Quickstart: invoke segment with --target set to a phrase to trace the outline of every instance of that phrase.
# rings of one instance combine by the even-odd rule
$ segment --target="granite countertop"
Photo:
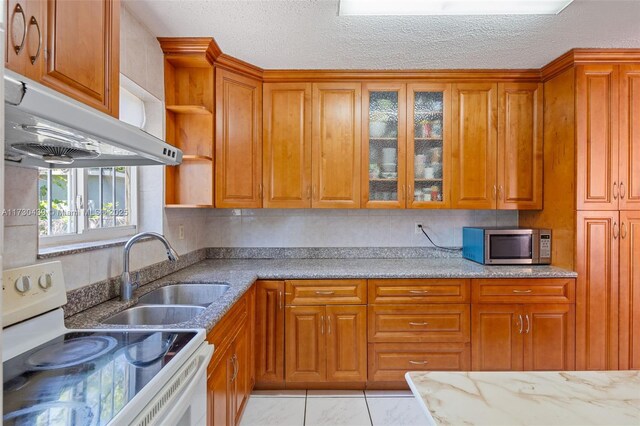
[[[129,326],[128,328],[202,328],[210,331],[213,327],[257,279],[289,279],[406,278],[569,278],[577,277],[574,272],[550,266],[484,266],[458,257],[448,258],[353,259],[207,259],[143,286],[134,293],[135,298],[129,302],[122,302],[117,299],[112,299],[67,318],[66,322],[67,328],[127,328],[121,325],[105,325],[100,323],[112,315],[136,304],[139,296],[162,286],[181,282],[210,283],[226,282],[231,286],[223,297],[211,305],[201,314],[190,321],[170,326]]]
[[[431,425],[564,425],[638,425],[640,417],[640,371],[608,371],[602,372],[590,371],[584,372],[423,372],[406,373],[407,381],[419,403],[424,410]]]

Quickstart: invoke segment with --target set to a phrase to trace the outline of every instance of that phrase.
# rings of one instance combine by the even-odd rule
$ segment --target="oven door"
[[[196,353],[185,365],[163,388],[131,424],[131,426],[143,426],[149,424],[156,424],[182,426],[198,426],[206,424],[207,404],[207,394],[206,390],[207,368],[214,350],[213,346],[205,342],[199,348]]]
[[[536,264],[538,258],[537,235],[538,231],[530,229],[507,229],[503,230],[487,230],[485,233],[485,264],[492,264],[496,265],[505,264]]]

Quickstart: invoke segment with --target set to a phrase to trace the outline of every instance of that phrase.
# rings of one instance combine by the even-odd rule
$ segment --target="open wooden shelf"
[[[213,115],[212,111],[206,107],[202,105],[166,105],[166,110],[178,114],[187,114],[208,115]]]
[[[165,184],[165,206],[169,208],[213,208],[214,201],[214,67],[206,51],[194,52],[189,40],[185,40],[184,53],[175,53],[182,41],[176,39],[166,40],[172,53],[164,55],[164,64],[166,108],[166,138],[168,143],[183,151],[183,162],[178,166],[167,166]]]

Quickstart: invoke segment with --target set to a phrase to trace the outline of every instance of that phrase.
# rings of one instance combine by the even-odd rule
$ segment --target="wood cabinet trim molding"
[[[575,303],[575,294],[576,280],[572,278],[544,279],[540,278],[522,279],[524,278],[510,279],[502,278],[504,279],[473,279],[471,287],[471,297],[472,303],[489,303],[493,304],[506,303],[545,303],[560,304],[565,303],[570,304]]]
[[[199,56],[204,54],[207,60],[212,64],[222,53],[221,49],[213,38],[207,37],[158,37],[157,39],[164,54],[167,55],[176,55],[195,54]]]
[[[619,117],[620,122],[619,129],[619,167],[618,172],[620,197],[619,202],[619,210],[640,210],[640,118],[640,71],[640,63],[632,65],[619,65],[620,102]]]
[[[554,78],[575,65],[583,63],[629,63],[640,62],[640,49],[635,48],[623,49],[594,49],[576,48],[569,51],[542,67],[539,71],[542,82],[545,82]]]
[[[403,83],[440,82],[448,83],[455,82],[474,82],[488,80],[496,82],[505,81],[540,82],[540,71],[536,69],[508,70],[470,70],[466,69],[456,70],[334,70],[292,70],[264,69],[263,74],[264,82],[329,82],[336,81],[379,82],[391,80]]]
[[[640,257],[640,211],[620,211],[621,230],[619,272],[619,302],[620,306],[619,315],[619,369],[640,369],[640,265],[638,261]]]
[[[264,81],[263,76],[263,69],[244,61],[229,55],[222,53],[217,56],[215,64],[216,68],[219,68],[234,72],[242,75],[262,81]]]

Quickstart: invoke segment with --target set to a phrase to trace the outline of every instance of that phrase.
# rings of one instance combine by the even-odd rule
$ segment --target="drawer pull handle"
[[[409,290],[409,293],[414,294],[425,294],[429,292],[426,290]]]
[[[514,289],[513,292],[513,293],[520,294],[527,294],[532,293],[532,291],[531,289],[523,290],[518,290]]]
[[[332,291],[316,291],[315,293],[318,295],[332,295],[336,292]]]
[[[429,324],[428,322],[409,322],[409,325],[414,326],[425,326]]]
[[[411,364],[418,365],[424,365],[428,364],[428,361],[417,361],[409,360],[410,365]]]

